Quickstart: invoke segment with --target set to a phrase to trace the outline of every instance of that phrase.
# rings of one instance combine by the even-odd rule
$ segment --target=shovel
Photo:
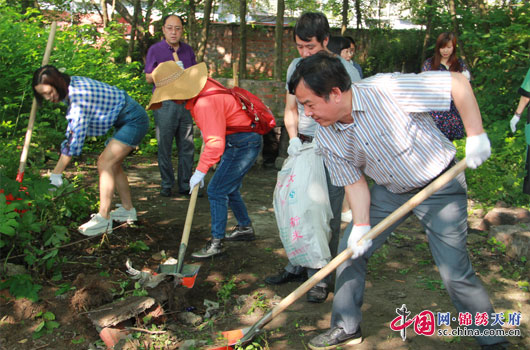
[[[21,155],[18,172],[16,176],[16,182],[22,183],[24,175],[33,130],[36,117],[37,107],[37,102],[35,98],[33,98],[28,125],[25,137],[25,141]],[[57,22],[52,22],[52,23],[47,43],[41,66],[43,66],[47,64],[52,51],[55,34],[57,26]],[[6,203],[9,204],[15,200],[20,200],[23,198],[16,197],[12,194],[6,194]],[[20,191],[24,191],[27,189],[21,186]],[[4,189],[0,189],[0,193],[4,193]],[[19,212],[26,212],[23,210]],[[19,210],[15,210],[18,212]]]
[[[262,328],[299,298],[340,265],[351,257],[353,253],[351,249],[347,248],[314,275],[292,292],[270,311],[266,314],[251,327],[240,329],[222,332],[223,336],[229,347],[236,344],[245,344],[252,340],[254,336],[261,332]],[[372,240],[426,199],[466,169],[466,163],[464,158],[454,166],[441,175],[430,184],[414,196],[374,227],[359,240],[358,245],[362,245],[364,240]],[[227,349],[227,345],[216,349]]]
[[[37,103],[36,99],[33,98],[32,108],[31,108],[25,140],[19,166],[18,172],[16,177],[16,181],[22,183],[26,166],[30,143],[35,120],[36,119]],[[48,63],[51,52],[53,45],[56,30],[57,26],[57,22],[52,22],[52,23],[44,55],[41,66],[43,66]]]
[[[175,275],[179,279],[181,284],[186,287],[191,289],[194,285],[200,266],[199,264],[185,264],[183,263],[188,243],[197,197],[198,197],[199,185],[196,185],[193,189],[190,200],[184,226],[183,233],[179,249],[177,263],[175,264],[160,264],[157,272]]]

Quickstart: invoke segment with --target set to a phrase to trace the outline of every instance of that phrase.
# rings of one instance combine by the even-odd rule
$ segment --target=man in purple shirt
[[[173,140],[175,137],[178,150],[178,185],[180,194],[185,195],[189,193],[189,182],[192,174],[194,157],[193,128],[193,122],[189,111],[185,109],[184,104],[177,104],[172,101],[164,101],[161,108],[154,111],[158,149],[158,163],[162,181],[160,195],[167,197],[171,196],[175,179],[171,156]],[[162,30],[164,35],[164,39],[152,45],[147,52],[145,70],[147,83],[154,83],[151,72],[162,62],[173,61],[184,69],[196,64],[195,54],[190,46],[180,40],[183,33],[183,21],[178,15],[170,15],[163,18]]]

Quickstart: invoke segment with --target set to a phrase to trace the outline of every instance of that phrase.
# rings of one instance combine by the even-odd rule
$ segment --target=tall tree
[[[101,11],[102,13],[102,18],[103,28],[107,28],[108,24],[108,19],[109,21],[107,6],[105,0],[100,0]]]
[[[246,62],[247,50],[246,45],[247,37],[246,22],[247,4],[246,0],[239,0],[240,24],[240,44],[239,67],[239,79],[246,79]]]
[[[283,78],[282,74],[283,72],[282,66],[283,60],[283,42],[284,24],[285,0],[277,0],[277,12],[276,16],[275,39],[275,60],[273,72],[273,76],[275,80],[281,81]]]
[[[212,6],[212,0],[205,0],[204,9],[204,18],[203,27],[200,36],[198,40],[197,59],[198,63],[203,61],[206,50],[209,33],[210,18]]]
[[[356,28],[359,29],[362,27],[362,23],[361,4],[361,0],[355,0],[355,4],[356,22]]]
[[[421,56],[421,60],[422,64],[425,61],[426,57],[426,51],[428,43],[429,43],[432,31],[432,20],[435,14],[436,10],[436,8],[433,2],[433,0],[426,0],[425,8],[426,26],[425,34],[424,38],[422,51]]]
[[[349,2],[349,0],[343,0],[342,3],[342,12],[341,31],[341,36],[342,34],[343,36],[347,29],[348,23]]]
[[[128,63],[132,62],[132,56],[134,51],[136,32],[137,34],[138,20],[139,15],[140,17],[141,11],[141,6],[140,0],[135,0],[134,3],[134,10],[131,24],[130,37],[127,55],[126,62]]]
[[[197,45],[196,44],[198,35],[196,29],[196,4],[195,0],[189,0],[188,17],[187,19],[188,23],[188,44],[191,46],[195,49],[197,49]]]

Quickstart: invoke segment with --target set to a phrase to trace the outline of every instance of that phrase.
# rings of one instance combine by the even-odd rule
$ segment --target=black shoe
[[[192,253],[192,257],[197,258],[206,258],[221,254],[224,252],[224,251],[221,239],[217,239],[213,238],[207,242],[206,247],[201,249],[198,251]]]
[[[328,295],[328,291],[327,287],[315,286],[314,286],[307,292],[306,297],[308,302],[317,303],[322,303],[326,300]]]
[[[254,230],[252,226],[244,226],[236,225],[233,230],[229,233],[225,235],[225,240],[228,241],[251,241],[255,240],[255,235]]]
[[[283,270],[279,274],[266,277],[265,281],[267,284],[278,285],[293,281],[298,281],[300,282],[305,280],[306,279],[304,274],[293,274],[287,271]]]
[[[166,197],[171,197],[172,193],[172,189],[170,188],[161,188],[160,193],[161,196]]]
[[[308,344],[311,349],[316,350],[326,350],[333,349],[340,346],[347,345],[353,345],[358,344],[362,342],[362,336],[360,328],[353,334],[347,334],[342,328],[338,327],[333,327],[324,333],[312,338]]]
[[[506,350],[510,349],[510,343],[508,342],[503,342],[499,343],[491,344],[487,345],[483,345],[481,346],[481,350]]]

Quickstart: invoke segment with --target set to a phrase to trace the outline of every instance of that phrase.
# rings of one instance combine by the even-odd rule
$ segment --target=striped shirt
[[[352,184],[359,180],[363,173],[393,193],[403,193],[425,186],[448,166],[454,157],[456,150],[452,143],[439,131],[430,115],[426,112],[433,110],[449,110],[451,99],[451,77],[449,72],[432,71],[419,74],[380,74],[352,84],[352,111],[353,123],[345,124],[338,122],[330,126],[319,128],[316,140],[324,155],[325,162],[334,185],[341,186]]]
[[[89,78],[77,76],[72,76],[68,89],[68,96],[64,101],[68,106],[66,117],[68,124],[66,135],[66,139],[61,145],[61,153],[70,156],[76,156],[81,154],[86,136],[98,136],[106,134],[113,125],[117,118],[125,103],[126,92],[115,87]]]

